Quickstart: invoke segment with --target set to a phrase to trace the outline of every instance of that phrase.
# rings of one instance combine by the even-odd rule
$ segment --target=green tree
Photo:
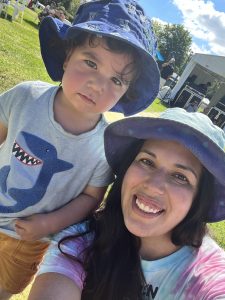
[[[56,6],[59,8],[61,8],[66,11],[67,15],[70,19],[72,21],[77,10],[80,5],[80,0],[56,0],[52,1],[48,0],[42,0],[42,1],[45,5],[50,4],[52,3],[50,2],[55,2]]]
[[[72,14],[74,17],[75,13],[80,5],[80,0],[71,0],[73,1],[68,1],[70,2],[70,6],[69,10],[70,14]]]
[[[191,47],[192,41],[189,31],[185,29],[183,25],[172,24],[168,24],[164,25],[156,21],[153,21],[153,25],[158,41],[158,49],[167,62],[173,55],[175,59],[175,70],[178,74],[182,73],[185,66],[190,59],[192,55]]]
[[[65,7],[66,11],[72,15],[73,17],[75,14],[75,13],[77,10],[80,4],[80,0],[60,0],[60,4]]]

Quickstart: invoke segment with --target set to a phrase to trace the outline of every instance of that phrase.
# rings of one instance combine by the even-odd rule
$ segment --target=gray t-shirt
[[[0,146],[0,230],[13,236],[17,236],[13,228],[13,222],[15,218],[28,216],[37,213],[50,212],[64,205],[81,193],[87,185],[98,187],[107,186],[112,180],[111,170],[105,158],[103,138],[104,130],[107,124],[103,116],[94,129],[79,135],[74,135],[67,132],[54,120],[53,105],[55,96],[59,87],[39,81],[40,82],[25,82],[0,95],[0,120],[8,129],[7,140]]]

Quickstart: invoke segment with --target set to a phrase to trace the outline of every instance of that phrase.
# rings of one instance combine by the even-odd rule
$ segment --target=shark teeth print
[[[27,165],[38,165],[42,164],[42,161],[30,155],[23,150],[15,140],[12,151],[13,154],[18,160]]]

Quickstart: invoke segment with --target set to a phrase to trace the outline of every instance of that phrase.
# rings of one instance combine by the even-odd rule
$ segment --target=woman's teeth
[[[146,213],[153,213],[155,214],[160,212],[161,211],[163,210],[159,209],[153,208],[147,205],[143,204],[144,203],[138,200],[140,199],[136,198],[136,202],[135,200],[137,206],[138,206],[139,209]]]

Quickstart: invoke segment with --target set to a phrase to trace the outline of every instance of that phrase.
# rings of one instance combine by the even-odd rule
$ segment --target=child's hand
[[[47,214],[36,214],[23,219],[17,219],[15,222],[15,229],[16,233],[20,236],[22,240],[31,241],[39,240],[40,239],[44,237],[45,237],[51,233],[49,230],[49,225],[47,221]]]

